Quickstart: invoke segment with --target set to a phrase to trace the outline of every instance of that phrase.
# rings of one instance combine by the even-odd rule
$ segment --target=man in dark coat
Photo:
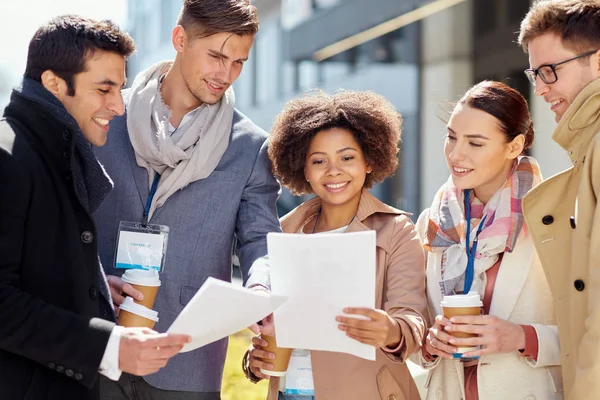
[[[160,335],[148,329],[116,327],[109,291],[97,254],[96,230],[91,216],[112,188],[112,182],[93,154],[90,144],[101,147],[105,142],[110,120],[125,111],[120,91],[125,81],[125,60],[134,50],[133,40],[108,20],[100,22],[75,16],[57,17],[38,30],[30,43],[26,70],[21,86],[14,91],[0,123],[0,398],[9,400],[26,399],[99,399],[98,372],[112,379],[118,379],[122,371],[140,375],[156,372],[190,339],[184,335]]]

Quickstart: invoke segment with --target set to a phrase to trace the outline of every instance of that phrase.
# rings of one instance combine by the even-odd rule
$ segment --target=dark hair
[[[533,124],[526,100],[518,91],[503,83],[499,82],[486,80],[479,83],[469,89],[463,96],[458,103],[483,111],[493,116],[499,121],[499,125],[506,138],[507,142],[511,142],[516,137],[521,134],[525,136],[524,150],[531,148],[534,140],[534,133]]]
[[[532,39],[548,33],[556,34],[562,39],[564,46],[578,52],[590,51],[600,48],[600,3],[596,0],[557,0],[553,1],[536,1],[532,6],[521,24],[518,42],[527,53],[528,46]]]
[[[50,70],[65,81],[68,87],[68,94],[72,96],[74,92],[73,76],[84,71],[86,62],[97,50],[111,52],[127,57],[135,51],[135,45],[132,38],[126,33],[121,31],[118,26],[109,20],[98,21],[75,15],[64,15],[55,18],[38,29],[30,41],[24,77],[41,82],[41,76],[44,71]]]
[[[274,175],[294,194],[312,193],[312,188],[305,178],[304,171],[308,149],[312,140],[318,132],[333,128],[344,128],[352,133],[362,149],[367,163],[373,170],[365,179],[364,187],[369,188],[376,182],[382,181],[393,174],[397,167],[402,118],[394,106],[382,96],[372,92],[357,92],[345,91],[330,95],[320,91],[289,101],[283,110],[276,118],[271,132],[268,153],[271,161]]]
[[[182,26],[186,32],[194,38],[198,38],[210,36],[219,33],[227,32],[241,36],[257,34],[259,27],[258,13],[255,6],[251,4],[249,0],[184,0],[183,7],[178,17],[177,24]]]

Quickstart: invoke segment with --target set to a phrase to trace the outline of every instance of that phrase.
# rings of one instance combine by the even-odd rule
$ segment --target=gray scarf
[[[159,79],[168,71],[172,64],[168,61],[162,61],[142,72],[135,78],[127,102],[128,108],[127,127],[138,165],[147,169],[150,188],[156,172],[161,175],[155,195],[152,201],[148,216],[149,220],[156,209],[162,206],[172,194],[193,182],[208,177],[217,166],[228,146],[233,119],[234,107],[234,92],[230,86],[219,103],[212,105],[203,104],[196,112],[192,122],[179,127],[171,136],[169,129],[170,110],[164,105],[161,95]]]

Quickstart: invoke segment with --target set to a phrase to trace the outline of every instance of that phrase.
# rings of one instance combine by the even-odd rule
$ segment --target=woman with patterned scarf
[[[530,148],[534,137],[533,126],[526,101],[518,92],[503,83],[484,81],[471,88],[456,105],[447,124],[444,152],[451,175],[434,197],[431,207],[422,213],[417,224],[427,256],[427,289],[429,310],[433,325],[429,330],[419,358],[422,366],[429,369],[427,399],[503,400],[508,399],[563,399],[559,341],[551,293],[523,218],[521,204],[522,197],[542,179],[536,160],[523,154]],[[461,294],[465,288],[478,292],[483,304],[483,315],[443,318],[440,303],[444,295]],[[452,358],[458,347],[477,347],[475,351],[464,353],[460,359]],[[473,333],[476,337],[459,339],[451,335],[456,332]],[[474,253],[473,273],[467,273],[468,255]]]

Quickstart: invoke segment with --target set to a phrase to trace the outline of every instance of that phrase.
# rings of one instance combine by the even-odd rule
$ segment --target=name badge
[[[147,225],[135,222],[122,221],[119,225],[115,263],[116,269],[133,269],[154,270],[162,273],[165,261],[169,230],[169,227],[164,225]]]
[[[287,372],[285,378],[286,382],[285,386],[285,394],[294,395],[299,395],[314,396],[314,384],[312,372],[312,364],[309,350],[296,349],[293,350]]]

